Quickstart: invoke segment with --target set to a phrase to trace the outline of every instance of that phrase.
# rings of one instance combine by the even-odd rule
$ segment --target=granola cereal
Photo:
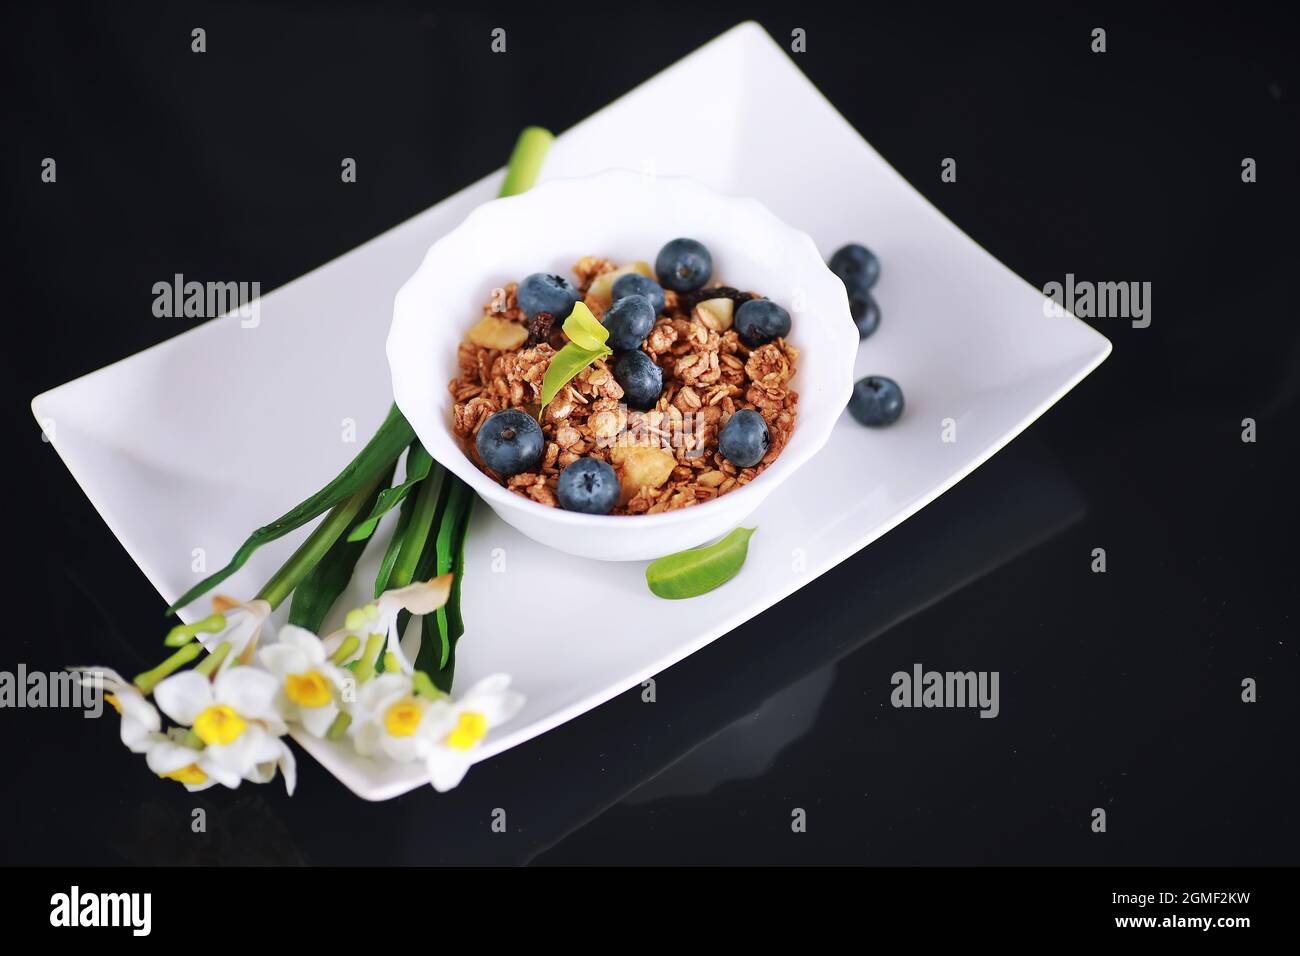
[[[454,432],[477,467],[510,490],[542,505],[560,507],[556,489],[561,470],[581,458],[596,458],[612,467],[618,482],[617,502],[609,513],[620,515],[653,514],[697,505],[728,493],[754,479],[781,454],[795,427],[798,396],[792,385],[799,353],[782,335],[751,348],[735,328],[735,314],[758,295],[711,283],[684,293],[663,288],[664,306],[645,335],[640,349],[662,373],[662,390],[652,407],[642,411],[631,408],[614,373],[615,355],[596,359],[565,384],[544,409],[538,409],[543,379],[551,360],[566,344],[562,317],[545,311],[528,316],[519,301],[519,283],[498,289],[459,345],[458,375],[450,384]],[[532,469],[506,476],[492,470],[482,459],[475,439],[487,418],[506,409],[520,409],[539,419],[544,450]],[[573,266],[575,294],[600,322],[611,307],[613,281],[627,274],[649,275],[647,263],[620,264],[598,256],[584,256]],[[767,451],[749,467],[738,467],[719,451],[719,434],[730,419],[743,409],[758,413],[767,426]]]

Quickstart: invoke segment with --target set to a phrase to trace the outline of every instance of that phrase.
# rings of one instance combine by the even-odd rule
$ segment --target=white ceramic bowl
[[[705,543],[738,526],[769,494],[824,445],[850,396],[858,338],[842,282],[827,269],[811,237],[784,224],[756,200],[720,195],[686,178],[655,178],[622,169],[582,178],[547,182],[521,195],[486,203],[430,248],[418,270],[397,293],[387,350],[396,402],[433,458],[467,482],[500,518],[534,540],[568,553],[603,560],[651,559]],[[621,261],[653,260],[664,242],[681,235],[700,240],[712,251],[715,282],[759,292],[787,308],[793,316],[790,340],[801,352],[793,385],[799,393],[797,427],[782,454],[753,481],[710,502],[661,514],[637,516],[592,516],[546,507],[507,490],[475,468],[453,433],[449,382],[457,375],[457,347],[467,329],[476,322],[493,289],[539,270],[572,276],[571,265],[585,254]]]

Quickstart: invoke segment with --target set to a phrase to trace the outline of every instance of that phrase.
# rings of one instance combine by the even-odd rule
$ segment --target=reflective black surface
[[[1300,385],[1300,328],[1288,295],[1295,271],[1296,75],[1289,34],[1262,12],[1142,19],[1117,11],[956,15],[892,6],[859,25],[805,6],[710,13],[674,4],[603,11],[586,26],[533,13],[427,13],[410,6],[286,10],[67,7],[7,17],[4,188],[9,237],[3,387],[9,424],[6,605],[0,670],[102,660],[131,673],[155,662],[162,606],[40,435],[25,405],[35,393],[176,334],[185,323],[151,316],[151,283],[174,272],[259,277],[269,290],[396,223],[499,165],[523,124],[563,129],[740,19],[755,15],[778,38],[809,31],[799,64],[886,158],[976,240],[1036,285],[1065,277],[1153,283],[1151,327],[1094,319],[1116,348],[1103,367],[978,472],[895,531],[766,613],[657,677],[655,703],[634,692],[474,769],[458,791],[363,804],[307,759],[292,801],[275,786],[191,795],[155,780],[119,747],[111,727],[62,711],[1,710],[0,861],[30,863],[1273,863],[1297,861],[1296,653],[1296,411]],[[890,675],[915,665],[1000,672],[1000,715],[890,707]],[[337,189],[339,155],[365,157],[356,187]],[[57,189],[39,184],[40,158],[60,157]],[[674,130],[667,116],[662,131],[692,148],[707,132]],[[191,27],[208,29],[209,54],[189,54]],[[508,28],[509,53],[487,52],[494,26]],[[1092,27],[1108,29],[1108,53],[1088,52]],[[958,182],[939,182],[942,157],[958,158]],[[1259,182],[1240,181],[1245,156],[1258,160]],[[207,809],[208,833],[191,833],[191,812]],[[1258,702],[1241,702],[1242,679],[1258,681]],[[1107,809],[1107,833],[1088,828],[1095,807]],[[1245,417],[1257,420],[1257,442],[1240,440]],[[1106,573],[1090,570],[1096,547],[1107,550]],[[807,833],[790,830],[795,809],[807,811]],[[491,832],[494,809],[506,811],[507,833]]]

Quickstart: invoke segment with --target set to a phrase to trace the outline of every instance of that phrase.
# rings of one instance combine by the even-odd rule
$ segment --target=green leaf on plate
[[[738,573],[746,560],[749,539],[756,529],[750,528],[737,528],[714,544],[680,552],[655,560],[646,568],[646,581],[652,593],[664,599],[683,599],[702,595],[724,584]]]
[[[362,541],[371,536],[377,527],[380,520],[387,512],[401,503],[411,489],[428,476],[434,460],[418,440],[411,444],[407,457],[404,481],[400,484],[383,490],[363,521],[358,522],[347,535],[347,540],[351,542]]]
[[[174,613],[234,574],[258,548],[295,530],[367,486],[393,465],[400,454],[414,439],[414,431],[394,404],[383,423],[368,443],[346,467],[327,485],[273,522],[254,531],[237,550],[227,565],[204,579],[186,592],[169,607],[167,613]]]

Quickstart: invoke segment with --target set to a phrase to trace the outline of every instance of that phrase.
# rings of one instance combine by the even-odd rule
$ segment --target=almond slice
[[[528,331],[523,324],[487,314],[466,333],[466,339],[473,344],[484,348],[496,350],[512,350],[521,347],[528,338]]]
[[[729,298],[716,298],[702,301],[697,304],[693,311],[693,318],[709,329],[718,332],[724,332],[732,328],[734,315],[734,301]]]

